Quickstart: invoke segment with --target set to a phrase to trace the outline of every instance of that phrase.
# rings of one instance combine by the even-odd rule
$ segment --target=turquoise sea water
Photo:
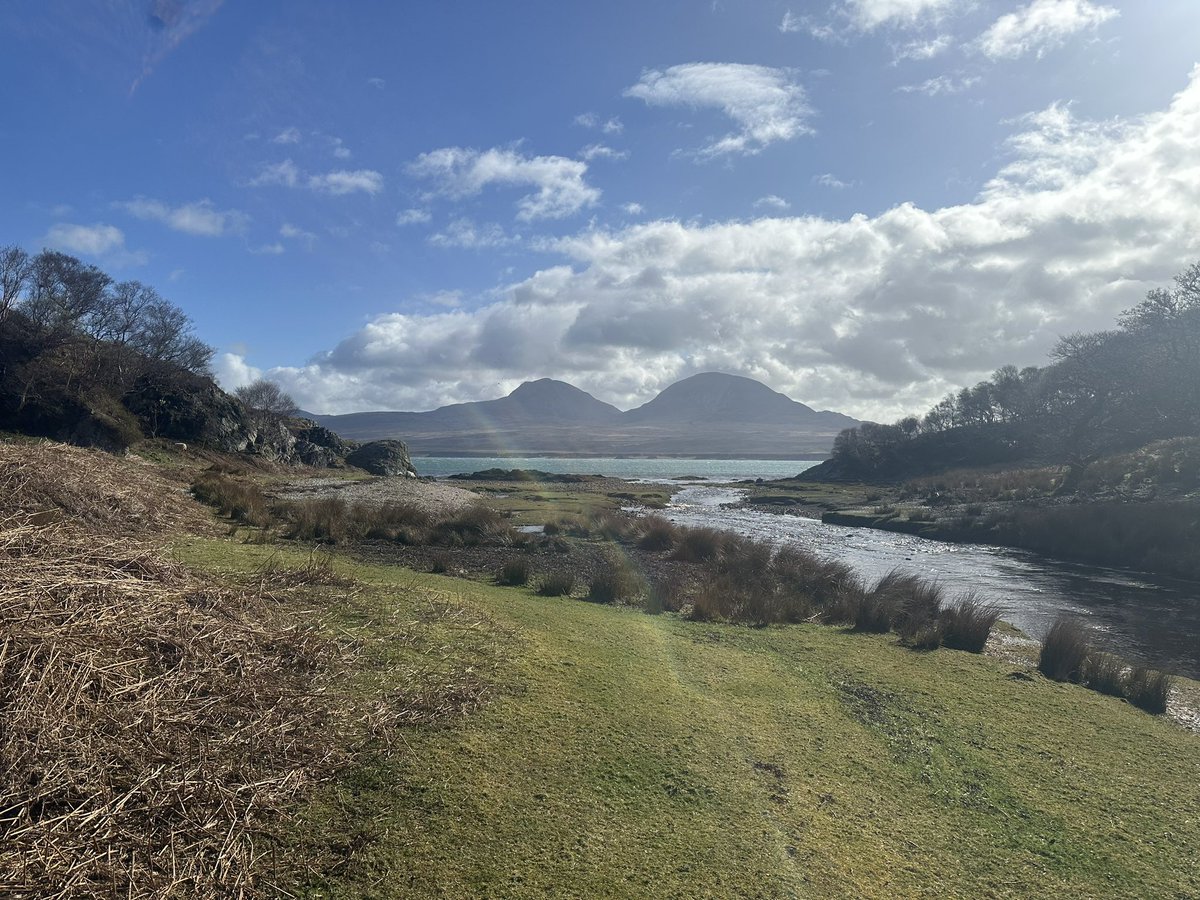
[[[420,475],[439,477],[455,474],[476,472],[492,468],[513,469],[532,469],[559,474],[594,474],[633,480],[662,481],[685,476],[697,476],[709,482],[721,482],[760,478],[773,479],[793,476],[817,464],[814,460],[794,460],[635,458],[570,458],[518,457],[488,458],[413,457],[413,462]]]

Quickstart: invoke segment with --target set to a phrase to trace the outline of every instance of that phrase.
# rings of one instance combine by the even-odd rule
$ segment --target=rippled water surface
[[[1096,641],[1129,659],[1200,679],[1200,584],[1165,580],[1139,574],[1047,559],[1022,551],[979,545],[950,544],[897,533],[824,524],[814,519],[721,507],[742,497],[739,490],[698,485],[681,490],[665,514],[676,523],[717,527],[777,543],[794,544],[829,557],[843,559],[869,578],[878,578],[894,568],[938,579],[954,594],[971,590],[1002,605],[1003,618],[1033,637],[1041,637],[1060,612],[1078,616],[1094,630]]]

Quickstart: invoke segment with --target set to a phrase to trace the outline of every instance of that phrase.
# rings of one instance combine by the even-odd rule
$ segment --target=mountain
[[[785,426],[841,429],[858,425],[856,420],[838,413],[819,412],[780,393],[755,380],[739,376],[710,372],[692,376],[669,386],[650,402],[623,414],[623,421],[636,424],[679,425],[743,424],[748,423]]]
[[[626,413],[567,383],[546,378],[524,383],[506,397],[452,405],[426,412],[375,412],[311,417],[345,437],[358,440],[401,438],[415,454],[475,456],[644,455],[790,458],[827,455],[838,431],[859,424],[853,419],[834,412],[817,412],[749,378],[708,372],[675,383],[650,402]]]

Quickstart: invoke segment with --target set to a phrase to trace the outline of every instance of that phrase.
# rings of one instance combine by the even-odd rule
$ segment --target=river
[[[1092,630],[1094,642],[1127,659],[1200,680],[1200,583],[1166,580],[1138,573],[1059,561],[1018,550],[980,545],[953,544],[873,529],[836,526],[801,517],[723,507],[742,498],[742,490],[698,484],[681,489],[663,515],[683,525],[716,527],[778,544],[794,544],[827,557],[844,560],[872,580],[895,568],[936,579],[954,595],[970,591],[1001,606],[1002,618],[1033,637],[1040,638],[1059,614],[1074,615]]]

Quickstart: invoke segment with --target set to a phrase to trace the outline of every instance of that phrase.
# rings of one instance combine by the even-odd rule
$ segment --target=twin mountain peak
[[[523,383],[508,395],[494,400],[456,404],[425,412],[375,412],[312,417],[348,438],[364,440],[397,437],[406,441],[413,452],[432,455],[588,454],[750,455],[765,454],[770,456],[827,453],[837,432],[859,422],[839,413],[814,410],[752,379],[720,373],[701,373],[672,384],[645,405],[624,412],[567,383],[547,378]]]

